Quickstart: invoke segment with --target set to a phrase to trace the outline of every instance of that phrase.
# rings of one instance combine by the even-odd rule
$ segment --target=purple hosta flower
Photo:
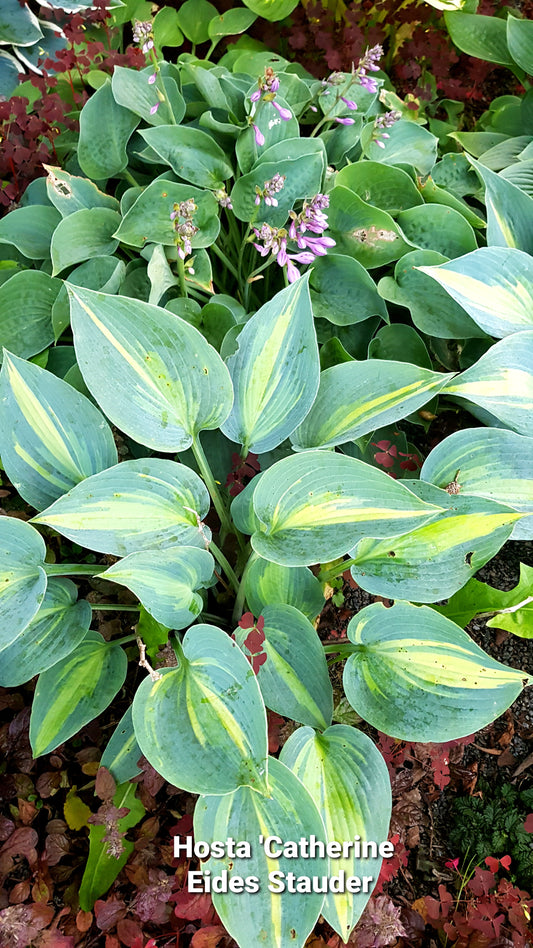
[[[258,89],[254,91],[250,97],[251,101],[254,103],[258,102],[264,94],[274,94],[278,91],[280,84],[279,78],[275,75],[274,70],[270,67],[266,67],[264,75],[258,79]]]
[[[156,82],[157,74],[155,71],[154,73],[149,76],[148,80],[148,84],[152,85]]]
[[[301,212],[298,216],[294,212],[290,212],[291,222],[289,233],[291,239],[297,240],[299,233],[302,234],[309,230],[314,233],[320,235],[328,226],[327,216],[323,212],[329,205],[329,196],[324,194],[319,193],[309,202],[305,201]]]
[[[287,121],[292,118],[292,114],[290,110],[283,107],[273,99],[272,104],[279,114],[283,121]]]
[[[143,53],[147,53],[154,48],[154,40],[151,21],[136,21],[133,31],[133,41],[141,47]]]
[[[391,110],[377,117],[374,122],[374,127],[380,130],[392,127],[401,117],[401,112],[396,110]]]
[[[379,147],[383,149],[385,148],[385,143],[380,139],[389,139],[390,135],[384,130],[392,127],[401,117],[401,112],[396,110],[392,110],[377,117],[374,122],[372,139]]]
[[[217,201],[221,207],[231,210],[232,206],[231,200],[225,189],[221,188],[214,191],[214,195]]]
[[[264,136],[258,126],[252,123],[252,127],[254,130],[254,135],[256,144],[260,147],[265,144],[265,140]]]
[[[284,266],[287,259],[287,232],[284,228],[279,229],[263,223],[259,229],[253,228],[256,237],[264,243],[262,245],[254,242],[254,246],[263,258],[269,254],[275,255],[279,265]]]
[[[353,125],[355,122],[354,118],[348,117],[335,117],[334,121],[340,124],[347,126]]]
[[[160,103],[157,103],[151,107],[150,110],[150,114],[153,115],[156,113],[159,107]]]
[[[186,256],[192,252],[192,239],[199,229],[193,222],[192,219],[197,207],[193,199],[189,199],[183,202],[174,204],[170,216],[176,236],[175,239],[178,255],[184,261]]]
[[[370,49],[367,49],[364,55],[359,61],[355,74],[361,85],[369,92],[373,94],[377,92],[379,87],[377,81],[367,75],[367,71],[379,71],[378,61],[383,55],[383,49],[379,44]]]
[[[263,189],[258,186],[255,187],[256,192],[255,203],[258,207],[262,199],[264,199],[266,205],[276,207],[278,206],[278,202],[274,195],[280,192],[283,188],[286,177],[287,176],[276,173],[272,179],[265,181]]]
[[[294,264],[294,261],[306,265],[314,262],[315,256],[312,252],[301,252],[303,253],[287,255],[287,278],[290,283],[294,282],[301,275],[300,272]]]
[[[348,99],[343,96],[341,96],[341,101],[346,105],[348,109],[352,110],[357,110],[358,107],[356,102]]]

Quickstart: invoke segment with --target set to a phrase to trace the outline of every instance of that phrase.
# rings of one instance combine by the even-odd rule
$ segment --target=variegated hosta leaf
[[[533,330],[528,330],[506,337],[491,347],[475,364],[448,383],[442,392],[472,403],[489,412],[506,427],[526,436],[533,436]]]
[[[122,556],[142,550],[154,549],[159,550],[180,545],[203,547],[211,532],[200,523],[210,507],[208,492],[203,482],[196,473],[184,465],[164,459],[146,458],[124,462],[83,481],[35,518],[35,522],[45,523],[75,542],[90,549]]]
[[[152,616],[170,629],[180,629],[191,624],[203,608],[202,596],[195,591],[208,585],[213,575],[214,563],[212,555],[205,550],[190,546],[167,549],[162,557],[159,550],[148,550],[132,553],[109,568],[102,576],[127,587],[135,593]]]
[[[267,792],[267,737],[266,714],[258,684],[250,665],[234,641],[217,627],[199,624],[189,629],[179,650],[179,668],[161,669],[161,677],[156,681],[146,678],[136,692],[133,704],[133,720],[136,736],[143,754],[160,774],[169,782],[191,793],[223,794],[230,793],[241,786],[251,787],[261,793]]]
[[[324,897],[322,893],[308,893],[300,896],[288,890],[287,876],[292,873],[295,879],[317,877],[321,882],[328,879],[329,859],[316,856],[285,856],[282,851],[284,843],[314,838],[318,841],[325,841],[324,825],[316,804],[304,786],[285,765],[275,758],[269,758],[269,796],[261,796],[244,786],[229,796],[201,796],[196,805],[194,819],[195,839],[210,842],[229,839],[250,841],[251,858],[210,857],[202,866],[202,871],[210,870],[212,878],[227,870],[228,889],[234,877],[258,879],[257,888],[250,886],[246,891],[216,893],[212,896],[214,905],[226,929],[240,945],[264,945],[270,948],[302,948],[320,913]],[[280,846],[275,839],[266,851],[264,843],[268,837],[276,837],[283,842]]]
[[[485,186],[485,199],[487,214],[487,242],[489,246],[508,247],[519,249],[529,254],[533,254],[533,199],[507,180],[474,159],[469,159]]]
[[[25,501],[41,511],[85,478],[117,464],[117,453],[111,429],[98,409],[84,396],[58,377],[34,364],[5,353],[0,379],[0,452],[6,473]]]
[[[125,680],[127,668],[126,654],[120,646],[105,642],[100,633],[89,631],[83,641],[67,656],[39,676],[35,692],[30,721],[30,740],[34,757],[49,753],[67,740],[108,707]]]
[[[246,535],[250,535],[260,528],[259,522],[254,512],[253,505],[253,495],[261,477],[263,472],[258,473],[231,502],[231,516],[234,523],[238,530]]]
[[[287,566],[302,566],[329,561],[346,553],[364,536],[390,537],[424,524],[441,513],[444,508],[423,502],[401,483],[361,461],[329,451],[309,451],[282,459],[264,472],[253,495],[254,512],[261,524],[252,537],[252,546],[263,558]]]
[[[12,517],[0,516],[0,653],[9,646],[26,627],[37,612],[44,598],[47,585],[47,577],[43,567],[46,551],[45,543],[39,533],[28,523]]]
[[[405,362],[371,359],[364,362],[353,361],[335,365],[321,373],[319,390],[313,405],[305,419],[290,438],[296,450],[317,447],[325,447],[343,444],[398,420],[419,409],[438,393],[453,376],[435,372]]]
[[[302,782],[317,805],[324,821],[328,841],[341,843],[358,838],[378,845],[387,839],[392,806],[390,779],[384,759],[368,736],[355,728],[345,725],[335,725],[318,735],[309,727],[300,728],[291,735],[282,749],[280,759]],[[331,859],[331,876],[344,869],[346,876],[372,876],[372,881],[367,891],[327,893],[321,914],[345,942],[359,918],[378,879],[383,857],[356,858],[352,850],[348,856]]]
[[[23,683],[51,667],[74,651],[87,634],[92,618],[92,611],[88,602],[84,600],[77,601],[77,587],[70,580],[62,578],[50,578],[43,601],[37,613],[27,626],[2,653],[0,665],[0,686],[13,687]]]
[[[409,599],[418,602],[435,602],[452,595],[472,577],[479,568],[495,555],[512,533],[514,523],[521,515],[511,508],[480,497],[453,496],[421,481],[414,481],[411,486],[414,492],[429,503],[447,505],[448,509],[436,520],[420,527],[405,535],[379,541],[368,539],[362,540],[351,554],[356,562],[351,568],[352,576],[363,589],[374,594],[392,598]]]
[[[309,411],[316,395],[319,381],[319,359],[307,278],[303,277],[278,293],[247,322],[239,335],[237,352],[227,360],[235,391],[235,401],[230,415],[221,426],[223,433],[230,439],[244,445],[243,450],[259,453],[269,451],[287,438]]]
[[[71,317],[77,359],[86,384],[108,417],[122,430],[138,441],[156,450],[167,452],[187,449],[200,430],[219,427],[229,413],[232,402],[232,387],[227,369],[217,352],[193,326],[169,311],[138,300],[108,295],[70,285]]]
[[[441,488],[445,488],[452,482],[458,483],[461,495],[472,495],[495,500],[525,514],[514,526],[511,539],[516,540],[533,539],[533,438],[527,438],[508,430],[497,428],[474,428],[455,432],[437,445],[426,458],[420,473],[421,479],[432,483]]]
[[[281,715],[304,724],[323,729],[331,723],[333,708],[333,693],[324,651],[317,633],[308,619],[297,609],[291,605],[279,604],[264,607],[261,613],[264,619],[264,641],[260,650],[266,655],[266,661],[258,668],[257,678],[266,706]],[[235,638],[241,649],[245,650],[249,629],[239,628],[235,630]]]
[[[312,622],[322,610],[325,601],[320,582],[307,567],[285,567],[259,557],[250,560],[243,578],[246,600],[250,609],[255,616],[259,616],[265,606],[284,603],[295,607]]]
[[[397,739],[420,742],[429,741],[444,742],[471,734],[491,722],[508,708],[525,686],[533,681],[526,673],[499,663],[478,647],[462,629],[427,606],[418,607],[406,602],[397,602],[388,610],[380,603],[367,606],[349,621],[348,638],[358,647],[346,662],[343,678],[345,693],[354,710],[376,728]]]
[[[100,766],[106,767],[111,773],[117,784],[125,782],[130,780],[142,771],[137,764],[142,755],[141,751],[135,736],[132,719],[132,709],[130,705],[113,732],[100,761]]]
[[[515,332],[533,328],[533,258],[521,250],[505,247],[485,247],[438,266],[423,266],[418,268],[438,282],[484,331],[498,339]]]

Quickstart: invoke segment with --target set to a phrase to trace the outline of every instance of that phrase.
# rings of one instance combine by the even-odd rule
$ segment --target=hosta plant
[[[140,815],[129,784],[142,753],[168,782],[198,795],[194,836],[203,846],[232,839],[239,847],[215,846],[199,873],[202,886],[213,879],[213,904],[238,944],[302,945],[320,914],[346,941],[371,894],[386,847],[392,794],[385,762],[364,730],[338,721],[327,662],[344,660],[344,694],[363,722],[405,741],[448,741],[474,732],[506,709],[531,678],[485,655],[456,622],[427,605],[455,595],[510,537],[531,537],[533,436],[530,408],[533,380],[531,197],[466,156],[438,159],[436,137],[411,117],[379,71],[380,48],[369,49],[352,71],[320,82],[277,57],[240,47],[215,66],[188,53],[175,66],[159,59],[148,22],[135,29],[151,63],[141,72],[121,68],[86,102],[77,143],[64,168],[53,166],[0,225],[3,365],[0,380],[0,452],[5,473],[34,513],[30,522],[6,517],[0,522],[0,683],[12,687],[38,675],[29,733],[35,756],[51,753],[107,707],[125,682],[129,658],[138,657],[147,673],[101,759],[119,785],[113,804],[126,830]],[[391,608],[372,603],[352,618],[344,640],[322,643],[315,628],[327,585],[348,569],[362,589],[396,600]],[[137,600],[134,632],[108,641],[92,629],[86,577],[128,588]],[[438,397],[467,405],[485,424],[449,438],[426,459],[426,477],[407,435],[436,415]],[[89,861],[79,894],[83,910],[104,892],[125,860],[120,837],[92,827]],[[268,755],[267,708],[298,724],[276,759]],[[155,655],[170,637],[176,664],[154,670]],[[81,550],[64,563],[57,555],[57,533]]]

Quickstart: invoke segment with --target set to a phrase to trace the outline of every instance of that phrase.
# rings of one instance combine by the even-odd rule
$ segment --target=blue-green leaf
[[[124,682],[127,668],[127,658],[122,648],[105,642],[100,634],[90,631],[73,652],[39,676],[32,708],[30,723],[30,740],[34,756],[38,757],[53,750],[75,734],[108,706]]]
[[[406,602],[397,602],[387,610],[381,602],[365,607],[348,624],[348,637],[357,647],[346,663],[343,678],[346,695],[353,708],[371,725],[397,739],[411,741],[446,741],[463,737],[480,729],[498,717],[533,679],[524,672],[502,665],[479,648],[462,629],[427,606],[418,607]]]
[[[264,793],[266,789],[267,767],[267,738],[266,713],[256,678],[248,662],[234,641],[219,629],[209,625],[195,625],[188,630],[178,651],[179,668],[162,669],[157,681],[147,677],[137,690],[133,704],[133,720],[136,737],[143,753],[159,773],[172,784],[193,793],[229,793],[244,785]]]
[[[311,407],[317,391],[319,379],[319,360],[307,278],[303,276],[291,285],[278,293],[247,322],[238,337],[238,351],[227,360],[235,391],[235,399],[232,411],[221,427],[224,434],[232,440],[241,443],[244,451],[266,452],[282,443],[303,419]]]
[[[35,518],[35,522],[46,523],[70,539],[88,548],[121,556],[147,549],[164,549],[178,545],[205,547],[205,540],[210,538],[210,530],[200,522],[210,508],[209,495],[203,482],[196,473],[184,465],[154,457],[124,462],[84,480]]]
[[[112,432],[103,416],[91,402],[61,379],[38,366],[6,353],[0,377],[0,426],[5,434],[0,439],[0,452],[5,470],[22,497],[37,510],[44,509],[86,477],[117,464],[117,454]]]

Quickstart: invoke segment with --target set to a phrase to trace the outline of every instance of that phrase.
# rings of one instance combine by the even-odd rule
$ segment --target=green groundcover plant
[[[350,73],[334,73],[321,82],[280,58],[240,43],[215,64],[184,53],[174,65],[158,57],[149,21],[134,32],[150,63],[142,72],[118,67],[82,109],[79,138],[64,168],[54,167],[27,189],[21,206],[0,221],[0,337],[5,347],[0,382],[0,453],[4,470],[24,501],[37,511],[31,522],[5,517],[0,524],[0,684],[14,687],[38,675],[29,733],[35,756],[51,753],[107,707],[123,686],[135,639],[147,673],[101,759],[118,783],[112,829],[94,826],[79,902],[85,910],[109,887],[132,847],[121,835],[141,816],[130,781],[142,753],[167,781],[198,796],[194,830],[205,856],[200,881],[212,880],[213,902],[225,926],[239,944],[302,945],[320,914],[345,941],[362,913],[386,855],[392,793],[385,763],[369,736],[336,717],[327,661],[344,660],[344,694],[359,717],[386,734],[407,741],[447,741],[473,733],[503,712],[532,678],[491,658],[449,617],[431,606],[458,593],[507,540],[533,536],[533,198],[482,160],[458,153],[439,158],[437,139],[394,93],[379,67],[380,47],[369,48]],[[139,615],[133,634],[108,641],[91,629],[92,608],[69,577],[96,576],[132,590]],[[396,602],[366,606],[350,621],[344,641],[322,644],[313,624],[324,603],[323,587],[348,569],[361,588]],[[432,451],[421,469],[401,421],[422,425],[435,414],[438,396],[467,407],[483,425],[454,433]],[[267,708],[299,724],[275,759],[268,755]],[[91,552],[89,562],[56,562],[53,552],[56,534]],[[154,671],[151,665],[170,633],[177,664]],[[241,29],[218,15],[208,25],[210,38]],[[514,616],[531,603],[528,593],[512,602]],[[489,604],[493,612],[509,611],[508,601]],[[119,464],[115,436],[129,453]],[[199,24],[206,22],[204,6],[195,3]],[[234,10],[248,27],[250,10]]]

